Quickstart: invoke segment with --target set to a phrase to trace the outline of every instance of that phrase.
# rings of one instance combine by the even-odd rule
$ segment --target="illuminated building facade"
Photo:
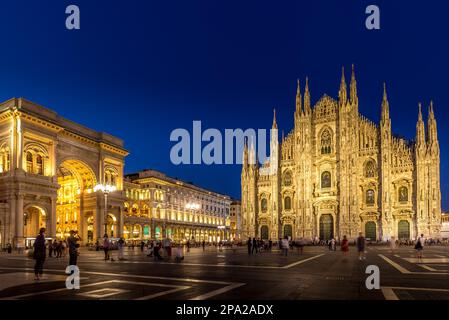
[[[229,196],[219,194],[180,180],[169,177],[162,173],[155,170],[146,170],[133,174],[125,175],[124,187],[127,200],[124,205],[125,216],[124,233],[125,240],[137,240],[160,239],[167,237],[175,241],[197,241],[216,242],[229,239],[230,220],[229,219],[231,200]]]
[[[39,228],[43,227],[47,228],[47,237],[55,239],[64,239],[70,230],[78,230],[85,244],[103,236],[105,230],[117,230],[116,234],[120,236],[124,220],[123,210],[125,199],[123,189],[123,178],[124,158],[128,153],[123,147],[123,141],[108,134],[94,131],[64,118],[53,111],[22,98],[14,98],[0,104],[0,245],[11,243],[14,247],[28,245],[29,241],[38,234]],[[110,195],[105,215],[104,194],[93,191],[97,184],[115,185],[117,191]]]
[[[412,239],[421,233],[430,238],[439,238],[441,226],[440,153],[436,121],[432,103],[429,104],[426,129],[420,105],[417,111],[416,138],[412,142],[393,135],[386,87],[380,104],[381,116],[380,124],[375,124],[360,114],[355,74],[353,69],[348,93],[344,72],[341,79],[338,101],[325,94],[312,107],[311,96],[307,81],[303,97],[298,80],[293,130],[279,142],[278,135],[272,135],[270,145],[270,161],[259,168],[256,159],[254,147],[246,145],[241,177],[242,195],[242,216],[244,236],[278,239],[285,236],[330,239],[334,237],[341,238],[345,235],[353,239],[361,232],[369,239],[386,240],[391,238]],[[273,122],[273,132],[277,131],[276,116]]]
[[[442,221],[441,236],[443,240],[449,240],[449,212],[443,212],[442,215]]]
[[[241,237],[241,202],[238,200],[233,200],[230,207],[230,238],[237,241],[242,240]]]

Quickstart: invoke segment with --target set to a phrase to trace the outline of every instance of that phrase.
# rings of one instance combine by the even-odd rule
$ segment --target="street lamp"
[[[108,194],[111,192],[117,191],[115,190],[118,189],[114,186],[106,184],[99,184],[94,187],[94,192],[96,192],[101,191],[104,195],[104,234],[107,234],[107,204]]]

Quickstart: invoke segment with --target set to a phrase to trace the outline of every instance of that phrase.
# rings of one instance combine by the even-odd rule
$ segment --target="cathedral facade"
[[[307,79],[303,96],[298,82],[293,130],[279,141],[277,133],[270,136],[270,159],[259,167],[254,146],[245,144],[241,177],[242,197],[242,237],[259,237],[263,239],[276,239],[286,236],[294,238],[318,238],[325,240],[346,236],[352,240],[361,232],[370,240],[413,239],[419,234],[434,238],[440,238],[441,214],[440,168],[440,151],[432,101],[428,109],[427,131],[423,118],[420,103],[416,128],[416,139],[409,142],[392,134],[389,103],[385,86],[381,106],[381,119],[378,125],[360,115],[356,79],[353,67],[349,89],[343,72],[337,101],[324,94],[313,107]],[[272,133],[277,131],[276,115],[274,115]]]

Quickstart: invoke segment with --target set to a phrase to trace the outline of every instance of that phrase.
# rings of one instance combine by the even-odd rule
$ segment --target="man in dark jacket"
[[[46,255],[46,250],[45,233],[46,229],[45,228],[41,228],[37,237],[34,243],[34,248],[33,257],[36,261],[34,269],[35,273],[35,280],[39,280],[43,273],[43,265],[45,261]]]
[[[247,242],[248,254],[249,255],[251,255],[252,251],[252,243],[251,238],[248,238]]]
[[[69,251],[69,265],[77,265],[78,250],[79,246],[78,241],[82,241],[81,237],[79,236],[77,231],[71,230],[70,233],[70,237],[67,239]]]

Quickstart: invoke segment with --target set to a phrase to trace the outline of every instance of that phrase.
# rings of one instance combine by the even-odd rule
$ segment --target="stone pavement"
[[[65,270],[69,257],[63,259],[47,258],[45,265],[45,279],[38,282],[34,281],[33,271],[34,261],[24,255],[0,253],[0,299],[103,299],[124,299],[128,300],[163,299],[197,300],[212,299],[262,299],[289,300],[308,299],[357,300],[382,300],[449,299],[449,247],[439,246],[425,247],[423,261],[417,261],[413,247],[402,247],[392,252],[388,247],[378,246],[368,247],[366,260],[359,261],[354,247],[350,247],[350,253],[346,260],[340,251],[330,252],[324,247],[306,247],[302,255],[295,251],[290,251],[288,257],[284,257],[277,251],[248,256],[245,248],[240,248],[234,252],[230,250],[219,251],[209,247],[205,253],[199,248],[193,248],[189,253],[185,253],[185,260],[177,264],[173,259],[160,262],[148,257],[137,248],[125,250],[126,261],[104,261],[102,252],[82,250],[79,259],[81,286],[80,290],[68,290],[65,286]],[[367,265],[375,265],[379,267],[381,288],[377,290],[368,290],[364,282],[369,275],[365,273]],[[117,258],[117,250],[112,253]]]

